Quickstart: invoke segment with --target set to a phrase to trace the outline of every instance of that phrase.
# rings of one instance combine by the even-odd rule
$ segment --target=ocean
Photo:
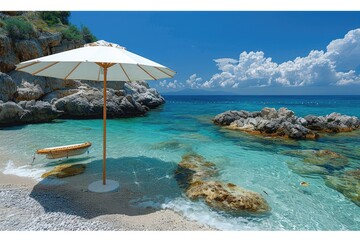
[[[128,189],[136,193],[130,205],[135,208],[172,209],[187,218],[223,230],[360,230],[360,208],[346,195],[329,186],[328,180],[352,170],[360,169],[360,131],[336,134],[325,134],[317,141],[266,139],[235,131],[227,130],[213,124],[211,120],[214,116],[228,110],[237,110],[258,111],[265,107],[285,107],[295,112],[296,116],[317,115],[326,115],[333,112],[360,117],[360,96],[165,96],[166,104],[150,111],[145,117],[118,119],[107,120],[107,154],[108,178],[120,181],[120,187]],[[73,120],[59,119],[51,123],[37,124],[4,128],[0,129],[0,169],[3,173],[31,177],[45,184],[66,184],[66,179],[47,182],[41,178],[41,174],[62,162],[46,159],[39,154],[31,165],[36,149],[91,141],[93,145],[89,153],[61,161],[68,163],[88,163],[84,174],[72,177],[80,182],[83,178],[101,180],[102,142],[102,120]],[[192,152],[202,155],[207,161],[213,162],[219,170],[218,180],[233,183],[244,188],[260,193],[271,207],[270,213],[263,215],[233,215],[212,209],[202,201],[190,201],[184,194],[173,177],[174,171],[184,155]],[[319,150],[328,149],[343,155],[347,160],[346,164],[336,167],[308,165],[302,157],[286,154],[294,150]],[[354,187],[358,195],[360,186],[358,180]],[[308,187],[300,186],[301,181],[308,183]],[[359,199],[359,195],[353,197]]]

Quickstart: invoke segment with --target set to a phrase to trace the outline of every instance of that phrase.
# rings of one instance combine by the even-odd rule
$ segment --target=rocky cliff
[[[47,122],[59,117],[66,118],[102,118],[103,92],[101,82],[69,80],[35,76],[14,70],[16,65],[20,62],[84,46],[85,41],[81,39],[68,39],[63,32],[57,32],[47,27],[48,32],[38,28],[40,19],[36,17],[36,13],[18,12],[0,12],[0,117],[0,126],[7,126],[31,123]],[[145,114],[149,109],[157,107],[165,102],[156,90],[149,87],[146,82],[137,82],[131,83],[119,82],[115,83],[109,82],[107,90],[107,107],[108,117],[113,118],[140,116]],[[24,23],[32,25],[28,35],[24,36],[18,32]],[[10,22],[13,18],[21,23],[11,28],[3,22]],[[67,29],[63,24],[60,29]]]

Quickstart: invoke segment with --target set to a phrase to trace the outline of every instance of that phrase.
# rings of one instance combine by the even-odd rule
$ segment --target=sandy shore
[[[24,178],[0,173],[0,231],[25,230],[107,230],[127,231],[131,230],[138,231],[149,230],[153,231],[190,230],[213,230],[210,228],[189,220],[170,210],[163,210],[150,207],[140,208],[131,205],[132,193],[126,188],[120,190],[116,193],[99,194],[89,192],[81,185],[74,184],[52,185],[40,184],[30,178]]]

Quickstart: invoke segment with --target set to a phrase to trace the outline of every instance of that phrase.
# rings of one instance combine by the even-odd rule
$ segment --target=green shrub
[[[13,18],[8,18],[4,20],[5,26],[5,28],[11,38],[16,39],[29,39],[34,36],[36,35],[36,33],[31,24],[25,20],[26,19],[11,17]]]
[[[43,11],[41,12],[40,13],[40,17],[50,26],[56,25],[57,24],[61,24],[68,25],[69,23],[70,12],[68,11]]]
[[[91,32],[89,28],[85,26],[81,26],[81,32],[83,40],[87,43],[89,43],[97,41],[97,39]]]
[[[63,37],[68,40],[83,40],[83,37],[81,33],[77,27],[73,25],[70,25],[69,28],[66,29],[62,31]]]

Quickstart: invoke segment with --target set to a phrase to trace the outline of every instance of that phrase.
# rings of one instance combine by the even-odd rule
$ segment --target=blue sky
[[[151,85],[163,93],[189,88],[213,91],[231,92],[237,94],[360,94],[360,12],[143,12],[90,12],[71,12],[70,20],[74,25],[87,25],[98,38],[125,46],[128,50],[174,69],[177,73],[174,79],[161,80],[156,82],[148,81]],[[331,42],[337,38],[341,41]]]

